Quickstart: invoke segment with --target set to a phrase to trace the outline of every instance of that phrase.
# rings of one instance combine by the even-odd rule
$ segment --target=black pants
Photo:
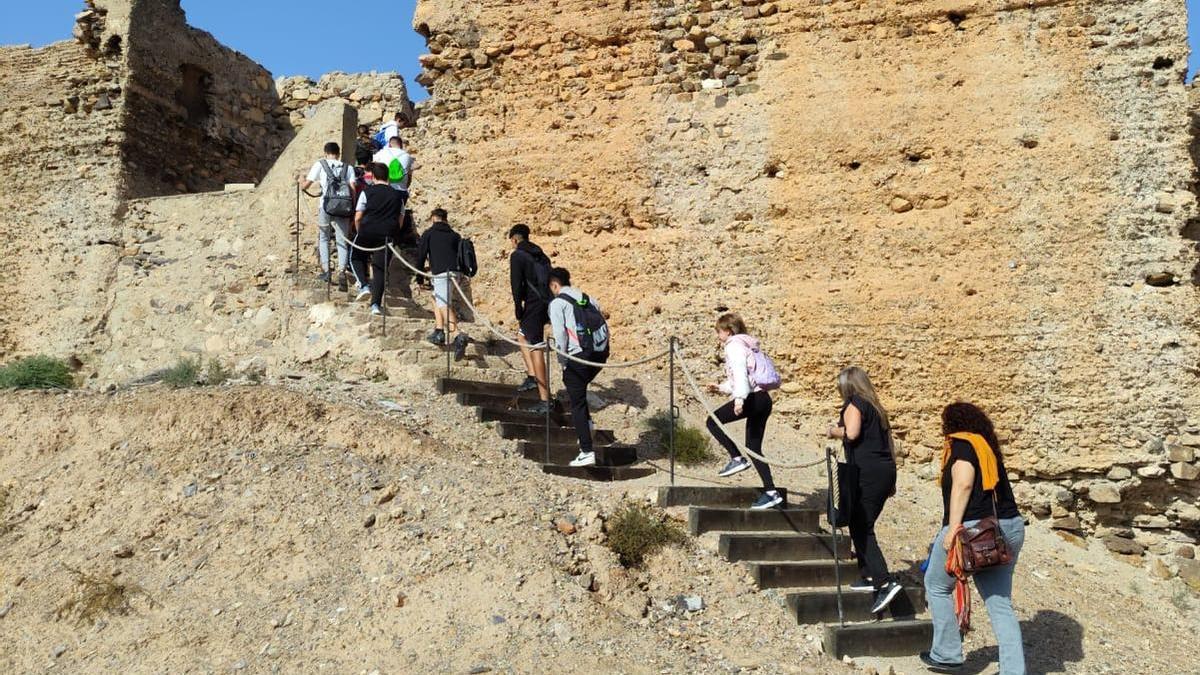
[[[361,286],[368,277],[367,268],[369,262],[371,271],[369,278],[371,293],[371,304],[381,306],[384,293],[384,278],[386,267],[391,264],[392,254],[390,248],[386,248],[380,251],[368,252],[354,248],[351,254],[351,267],[356,279]],[[367,248],[374,248],[385,245],[388,237],[368,231],[361,231],[355,236],[354,244]]]
[[[741,419],[746,419],[746,437],[745,446],[750,450],[761,455],[767,420],[773,411],[773,401],[767,392],[754,392],[746,399],[740,416],[734,413],[735,402],[730,401],[715,411],[716,417],[725,425]],[[733,442],[710,417],[707,423],[708,430],[733,458],[741,457],[741,452]],[[769,464],[751,456],[752,462],[760,476],[765,489],[774,490],[775,486]]]
[[[590,412],[587,401],[587,386],[601,373],[601,368],[582,364],[569,360],[564,367],[563,376],[563,381],[569,400],[573,423],[578,439],[581,452],[593,452],[593,447]],[[607,355],[586,359],[598,362],[603,362],[607,360]]]
[[[857,562],[863,577],[869,577],[877,590],[891,579],[886,561],[879,547],[875,532],[875,524],[886,502],[894,491],[897,478],[896,464],[878,463],[859,466],[859,489],[858,500],[851,514],[849,530],[857,556]]]

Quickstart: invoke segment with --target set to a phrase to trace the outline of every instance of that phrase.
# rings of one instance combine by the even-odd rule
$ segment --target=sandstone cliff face
[[[711,322],[725,306],[745,313],[806,399],[796,413],[834,415],[833,375],[852,362],[870,369],[892,407],[908,451],[925,458],[937,443],[939,406],[961,397],[991,409],[1009,440],[1013,468],[1034,476],[1068,476],[1107,471],[1111,465],[1166,464],[1163,445],[1187,427],[1197,385],[1196,254],[1183,232],[1194,211],[1185,84],[1186,12],[1180,0],[872,3],[750,0],[528,3],[421,1],[413,24],[430,40],[422,81],[431,91],[416,137],[420,206],[444,205],[491,249],[503,248],[503,231],[514,221],[529,221],[541,239],[612,311],[622,355],[636,354],[675,332],[706,354]],[[487,308],[507,315],[500,258],[485,277],[498,299]]]

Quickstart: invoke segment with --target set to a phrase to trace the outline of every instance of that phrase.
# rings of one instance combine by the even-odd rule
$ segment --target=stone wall
[[[1046,514],[1065,503],[1090,526],[1162,517],[1181,529],[1198,530],[1173,503],[1196,504],[1195,463],[1171,456],[1172,442],[1196,424],[1198,339],[1195,243],[1184,236],[1195,213],[1186,85],[1186,13],[1182,0],[1057,0],[1033,3],[919,0],[885,7],[846,1],[679,0],[533,3],[423,0],[413,24],[429,41],[421,81],[431,92],[415,133],[417,209],[445,205],[483,249],[504,250],[503,232],[515,221],[528,221],[541,241],[610,309],[620,355],[637,355],[676,332],[700,355],[711,355],[711,321],[726,308],[742,311],[779,361],[790,384],[777,409],[792,422],[836,415],[834,375],[851,362],[871,370],[895,417],[904,455],[926,463],[937,449],[939,407],[958,398],[977,401],[994,414],[1030,507]],[[499,262],[478,281],[486,310],[507,316],[504,270]],[[1107,482],[1123,497],[1113,506]]]
[[[208,33],[189,27],[178,0],[95,0],[95,14],[107,13],[111,6],[120,6],[117,14],[99,17],[103,28],[90,30],[102,46],[119,37],[125,51],[124,153],[131,196],[215,190],[227,183],[254,183],[262,178],[293,133],[285,118],[276,117],[279,102],[270,73],[251,59],[222,45]]]
[[[410,127],[416,123],[416,114],[403,79],[398,73],[361,73],[351,74],[336,72],[324,75],[316,82],[307,77],[297,76],[277,78],[275,86],[283,113],[294,128],[300,129],[319,104],[328,101],[336,101],[358,108],[359,123],[369,125],[374,129],[385,120],[390,121],[397,112],[405,114],[405,124]]]

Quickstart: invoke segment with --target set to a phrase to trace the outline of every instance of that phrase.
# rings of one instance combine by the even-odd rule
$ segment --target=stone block
[[[1172,463],[1170,470],[1173,477],[1180,480],[1189,481],[1196,480],[1200,475],[1200,468],[1195,464],[1180,462]]]
[[[1088,496],[1090,500],[1096,503],[1111,504],[1120,503],[1122,498],[1119,486],[1113,483],[1105,481],[1090,484],[1088,491]]]

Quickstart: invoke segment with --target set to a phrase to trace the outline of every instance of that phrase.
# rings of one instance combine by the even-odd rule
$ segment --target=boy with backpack
[[[341,147],[333,141],[324,146],[325,157],[314,163],[306,177],[299,180],[301,190],[306,191],[315,183],[320,185],[321,189],[318,211],[318,225],[319,229],[318,250],[322,271],[319,279],[324,282],[330,282],[330,240],[335,236],[332,228],[337,227],[339,235],[337,242],[339,288],[343,291],[347,289],[346,272],[350,257],[348,241],[351,236],[351,220],[355,213],[354,183],[356,177],[352,166],[341,162]]]
[[[550,322],[548,310],[551,297],[549,285],[551,262],[541,248],[529,241],[530,229],[526,224],[516,224],[509,230],[508,237],[514,249],[510,257],[510,283],[515,309],[515,315],[520,327],[519,340],[527,374],[526,380],[516,388],[518,392],[538,390],[541,403],[531,411],[543,415],[549,410],[549,392],[546,375],[546,362],[529,347],[544,342],[545,326]]]
[[[563,268],[554,268],[549,273],[548,285],[553,298],[548,309],[556,349],[578,359],[595,364],[607,363],[609,355],[609,333],[607,324],[598,304],[581,291],[571,286],[570,272]],[[570,466],[590,466],[595,464],[592,436],[592,424],[587,398],[587,387],[601,372],[601,365],[583,364],[559,354],[559,359],[563,367],[563,382],[569,398],[573,423],[580,446],[580,454],[570,462]]]
[[[374,157],[374,162],[387,166],[389,170],[387,181],[392,188],[401,192],[406,201],[408,198],[414,161],[412,156],[403,149],[403,141],[398,135],[390,138],[388,145],[377,152]]]
[[[457,316],[452,306],[452,275],[457,276],[460,271],[473,277],[475,269],[464,269],[461,253],[466,241],[448,224],[448,215],[445,209],[437,208],[431,212],[431,226],[421,235],[418,245],[416,265],[419,269],[425,269],[427,264],[432,277],[433,297],[433,310],[435,318],[435,329],[426,339],[433,344],[441,346],[447,343],[448,335],[457,334],[452,343],[456,360],[463,358],[470,339],[465,333],[459,331]]]

